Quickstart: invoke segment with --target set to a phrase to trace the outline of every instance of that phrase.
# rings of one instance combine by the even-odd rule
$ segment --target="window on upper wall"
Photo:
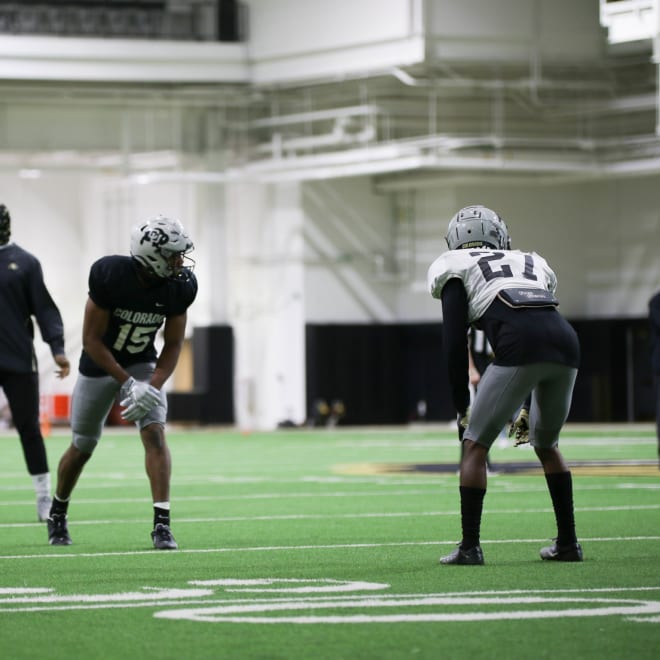
[[[654,36],[656,32],[658,6],[659,0],[600,0],[600,22],[608,31],[608,44],[613,45],[650,41]]]
[[[72,37],[199,41],[240,41],[242,6],[237,0],[70,0],[21,0],[17,1],[0,1],[0,34]]]

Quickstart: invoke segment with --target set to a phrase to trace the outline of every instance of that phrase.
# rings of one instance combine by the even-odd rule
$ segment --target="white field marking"
[[[340,596],[326,595],[325,583],[336,583],[344,586],[343,591],[378,591],[391,588],[390,584],[328,579],[284,579],[274,578],[240,580],[224,579],[203,581],[212,586],[222,586],[222,593],[250,592],[264,594],[260,597],[242,598],[239,602],[232,598],[209,597],[217,592],[211,589],[178,589],[154,587],[143,587],[144,592],[121,592],[116,594],[55,595],[51,597],[35,596],[24,599],[7,599],[5,603],[61,604],[66,606],[84,600],[79,609],[87,609],[87,605],[95,604],[108,605],[130,603],[140,606],[152,606],[155,601],[162,605],[169,601],[176,605],[181,603],[176,601],[238,605],[258,605],[274,603],[290,603],[321,602],[331,605],[337,602],[361,601],[366,597],[361,594],[352,595],[344,593]],[[508,602],[507,596],[531,598],[528,594],[550,594],[556,597],[546,599],[547,602],[567,600],[556,596],[562,594],[577,594],[584,598],[584,594],[631,593],[660,591],[659,587],[611,587],[580,589],[565,588],[524,590],[492,590],[465,592],[447,592],[440,594],[377,594],[369,596],[372,601],[396,599],[402,601],[424,597],[434,597],[451,598],[454,604],[473,604],[477,602]],[[307,595],[294,598],[270,598],[269,594],[281,592],[269,585],[280,583],[314,583],[318,586],[307,587],[307,593],[321,595]],[[226,588],[233,583],[252,585],[251,589]],[[13,611],[18,608],[6,608],[0,611]],[[198,581],[192,580],[187,584],[195,585]],[[42,589],[50,593],[55,589]],[[154,597],[145,592],[153,591]],[[159,596],[163,598],[162,602],[157,601]],[[70,609],[68,606],[57,609]],[[573,598],[574,603],[580,599]]]
[[[655,490],[660,489],[660,481],[659,483],[637,484],[630,483],[626,483],[616,484],[614,487],[618,489],[636,489],[645,490],[643,489]]]
[[[54,591],[54,589],[48,588],[26,588],[20,587],[16,588],[10,587],[0,587],[0,597],[7,595],[14,596],[18,595],[39,594],[50,593]],[[0,602],[4,602],[1,600],[0,598]]]
[[[177,518],[177,524],[187,524],[235,522],[259,522],[301,520],[363,519],[431,517],[452,516],[458,515],[456,510],[424,511],[385,512],[322,514],[283,514],[252,516],[227,516],[187,518]],[[596,507],[576,507],[576,513],[616,511],[655,510],[660,509],[660,504],[649,505]],[[116,525],[136,524],[143,525],[144,519],[105,519],[101,520],[86,520],[76,521],[76,526]],[[532,509],[505,509],[497,510],[485,509],[484,514],[489,515],[502,514],[511,515],[551,513],[552,509],[548,507]],[[7,528],[31,528],[37,526],[42,527],[44,523],[38,522],[28,523],[0,523],[0,529]]]
[[[210,622],[279,623],[372,623],[411,621],[416,622],[466,620],[460,613],[458,619],[451,618],[457,606],[487,605],[507,615],[506,607],[510,605],[549,605],[555,608],[537,616],[526,614],[521,618],[556,618],[562,616],[596,616],[630,614],[629,621],[653,622],[660,611],[660,602],[631,598],[632,593],[647,593],[660,591],[660,587],[608,587],[587,589],[501,590],[420,594],[373,594],[367,597],[360,593],[336,595],[324,595],[327,584],[345,587],[346,591],[379,591],[390,588],[390,584],[320,579],[294,579],[266,578],[249,580],[229,579],[208,580],[204,582],[221,588],[219,595],[214,590],[178,589],[143,586],[142,591],[113,594],[45,596],[35,595],[24,600],[9,599],[10,607],[0,607],[1,613],[144,608],[189,606],[184,609],[156,612],[154,617]],[[416,607],[443,606],[451,610],[451,615],[436,612],[424,613],[385,615],[333,615],[331,620],[327,617],[292,617],[269,619],[264,616],[244,617],[246,613],[266,614],[305,609],[371,609]],[[306,595],[283,598],[273,584],[305,584]],[[221,595],[243,590],[230,587],[243,584],[263,596],[235,600]],[[583,605],[578,609],[561,610],[557,605]],[[516,610],[504,618],[520,618],[520,613]],[[604,598],[603,594],[620,594],[626,597]],[[487,612],[481,619],[492,618],[492,612]],[[149,598],[152,594],[164,598],[160,600]],[[586,606],[595,604],[599,606],[589,610]],[[586,597],[596,593],[600,597]],[[190,605],[202,605],[196,609]],[[238,619],[235,614],[243,615]]]
[[[453,509],[442,511],[367,512],[356,513],[284,514],[242,516],[190,517],[176,519],[178,524],[221,523],[286,521],[295,520],[335,520],[404,518],[427,517],[456,516],[458,510]],[[627,506],[581,507],[575,507],[576,513],[583,513],[617,511],[644,511],[660,509],[660,504]],[[526,514],[531,515],[552,513],[552,508],[548,507],[541,508],[511,509],[484,509],[484,515],[521,515]],[[76,526],[144,524],[144,519],[137,519],[87,520],[75,521]],[[44,525],[40,522],[28,523],[0,523],[0,529],[11,528],[29,528]]]
[[[436,496],[449,493],[455,495],[457,481],[445,484],[436,479],[432,480],[395,481],[388,479],[340,479],[344,483],[386,486],[391,486],[400,490],[367,491],[297,492],[227,494],[177,497],[177,502],[187,502],[297,499],[304,498],[338,498],[406,496]],[[517,483],[502,475],[489,485],[489,492],[502,493],[524,493],[547,492],[545,484],[531,485]],[[640,483],[624,482],[615,484],[596,484],[580,483],[580,492],[593,491],[609,491],[613,489],[640,490],[660,490],[660,483]],[[13,507],[19,505],[34,506],[32,488],[24,486],[0,487],[0,491],[14,492],[21,491],[30,492],[30,500],[0,501],[0,507]],[[146,497],[112,498],[112,503],[150,503],[151,499]],[[108,504],[108,498],[77,498],[75,504]],[[115,483],[111,486],[96,483],[84,486],[84,490],[115,488],[121,487]],[[415,489],[406,490],[400,488],[407,485],[415,486]],[[420,486],[430,486],[425,490],[419,489]],[[297,481],[288,481],[282,483],[300,483]],[[181,481],[174,484],[181,485]]]
[[[92,605],[108,607],[118,603],[133,606],[150,606],[181,605],[184,601],[195,604],[212,602],[234,604],[235,600],[220,599],[200,600],[217,594],[215,589],[181,589],[154,587],[142,587],[142,591],[107,594],[76,594],[60,595],[53,593],[54,589],[33,589],[34,593],[29,597],[0,599],[0,604],[28,604],[29,607],[0,608],[0,612],[73,609],[96,609]],[[200,581],[190,580],[187,584],[220,587],[225,587],[222,591],[230,593],[240,592],[261,593],[301,593],[324,594],[329,592],[352,592],[375,591],[389,589],[391,584],[329,579],[296,579],[266,578],[246,580],[223,579]],[[305,584],[305,587],[271,587],[283,583],[290,584]],[[271,602],[263,599],[248,599],[243,602]],[[31,590],[19,589],[10,590],[26,592]],[[333,598],[347,598],[344,593],[341,597],[336,596]],[[52,594],[45,597],[42,592]]]
[[[173,600],[178,601],[189,598],[203,598],[215,594],[213,589],[179,589],[146,587],[144,592],[128,592],[109,594],[70,594],[66,595],[54,594],[34,596],[27,595],[22,597],[14,596],[7,598],[0,598],[0,603],[8,604],[21,603],[38,603],[42,604],[53,603],[97,603],[128,602],[159,602]]]
[[[413,597],[393,596],[338,600],[332,602],[303,600],[273,601],[269,603],[244,603],[198,608],[175,609],[153,613],[156,618],[217,623],[221,622],[267,624],[333,624],[427,622],[443,622],[564,618],[608,616],[658,616],[660,612],[660,601],[647,601],[627,598],[577,597],[549,597],[530,595],[504,597],[500,596],[490,597],[462,595],[458,596],[417,594]],[[437,607],[447,607],[448,612],[424,612],[385,614],[337,614],[321,616],[267,616],[275,613],[316,610],[404,608]],[[497,611],[455,612],[456,606],[476,606],[496,607]],[[554,609],[531,610],[506,610],[507,606],[548,605]],[[244,616],[247,614],[260,614],[263,616]]]
[[[212,501],[229,501],[288,499],[296,499],[305,498],[309,499],[326,498],[381,497],[415,495],[427,496],[431,494],[447,492],[456,493],[455,485],[445,491],[437,489],[438,483],[428,484],[436,489],[418,490],[356,491],[337,491],[322,493],[307,492],[273,493],[254,493],[206,496],[189,496],[177,497],[177,502]],[[108,498],[75,498],[76,504],[91,504],[108,503]],[[151,502],[151,498],[142,497],[140,498],[112,498],[112,503]],[[0,506],[12,506],[19,503],[15,502],[0,501]],[[34,505],[34,498],[26,500],[22,503]],[[101,485],[96,488],[106,488]]]
[[[390,584],[355,581],[350,582],[328,579],[291,579],[269,578],[267,579],[250,579],[246,580],[226,579],[195,581],[191,581],[187,583],[198,586],[223,586],[227,592],[237,592],[260,593],[264,592],[264,586],[268,586],[267,593],[327,593],[353,591],[375,591],[389,588]],[[306,586],[298,587],[293,586],[270,588],[272,584],[294,584],[306,583]]]
[[[218,616],[217,612],[223,613],[223,608],[211,608],[167,611],[155,613],[154,617],[212,623],[255,624],[305,624],[310,625],[333,624],[363,624],[428,623],[470,621],[480,621],[538,619],[587,617],[625,615],[628,621],[640,622],[645,620],[637,616],[630,616],[655,612],[654,603],[641,603],[635,606],[606,607],[592,610],[572,609],[555,611],[551,610],[514,611],[508,612],[478,612],[463,614],[450,613],[446,614],[409,614],[375,615],[277,617],[273,618],[241,616]],[[652,623],[660,618],[649,619]]]
[[[0,555],[0,560],[19,560],[88,558],[149,555],[163,557],[174,557],[178,554],[211,554],[253,552],[273,552],[301,550],[323,550],[368,549],[394,547],[438,546],[438,550],[443,546],[456,546],[456,541],[448,541],[433,540],[429,541],[415,541],[372,543],[357,543],[281,546],[264,546],[229,548],[205,548],[191,549],[179,548],[176,552],[164,553],[154,552],[154,549],[144,550],[86,553],[73,553],[65,552],[58,554]],[[580,537],[581,544],[608,542],[647,541],[651,542],[660,541],[660,536],[629,536],[625,537]],[[538,544],[548,543],[548,538],[541,539],[513,539],[481,540],[482,545],[491,545],[531,543]]]

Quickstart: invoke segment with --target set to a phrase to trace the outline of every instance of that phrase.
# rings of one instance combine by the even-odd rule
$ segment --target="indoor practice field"
[[[152,513],[142,447],[133,430],[109,429],[81,478],[69,508],[70,547],[49,547],[45,524],[37,523],[32,488],[15,435],[7,430],[0,437],[0,651],[4,659],[139,658],[352,658],[656,658],[660,644],[660,479],[654,428],[647,426],[567,426],[560,445],[574,472],[577,531],[586,556],[583,564],[541,562],[538,552],[556,532],[549,496],[531,449],[496,442],[490,456],[497,473],[490,478],[481,534],[486,566],[439,566],[438,557],[451,551],[460,537],[456,433],[446,425],[378,428],[290,429],[267,433],[169,428],[173,460],[172,525],[180,550],[154,551],[150,539]],[[70,440],[66,429],[57,429],[46,441],[52,473]]]

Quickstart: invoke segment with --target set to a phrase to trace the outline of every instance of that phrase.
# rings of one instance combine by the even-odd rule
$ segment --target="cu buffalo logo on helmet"
[[[140,244],[146,243],[150,243],[156,247],[160,247],[164,245],[169,242],[169,237],[167,233],[161,228],[158,227],[145,231],[140,241]]]

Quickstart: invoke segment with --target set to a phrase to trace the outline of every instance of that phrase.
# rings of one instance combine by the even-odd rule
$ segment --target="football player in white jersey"
[[[537,254],[512,250],[507,227],[498,214],[483,206],[469,206],[460,210],[450,221],[446,238],[449,249],[434,261],[427,274],[430,294],[443,302],[443,349],[447,361],[454,405],[458,413],[460,441],[465,444],[460,473],[462,540],[454,552],[440,559],[441,564],[477,565],[485,563],[479,539],[482,510],[487,484],[486,460],[489,449],[501,430],[531,392],[529,439],[543,467],[556,518],[557,536],[553,545],[540,549],[541,559],[561,561],[583,561],[582,549],[576,538],[571,473],[558,447],[558,437],[569,411],[579,360],[579,345],[576,333],[557,310],[556,276],[544,258]],[[469,326],[483,330],[494,351],[494,360],[482,377],[471,411],[468,383],[468,355],[466,332]]]

